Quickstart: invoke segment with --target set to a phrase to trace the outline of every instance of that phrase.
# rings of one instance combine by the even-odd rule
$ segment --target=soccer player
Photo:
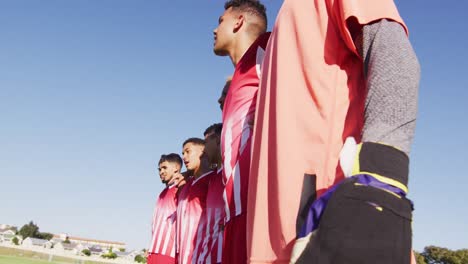
[[[218,100],[220,107],[222,111],[224,107],[224,102],[230,86],[232,78],[232,76],[229,76],[227,79],[222,91],[222,92]]]
[[[212,172],[207,159],[204,154],[205,143],[204,140],[197,138],[189,138],[183,144],[183,161],[190,176],[186,177],[186,183],[181,187],[178,195],[177,216],[177,228],[176,226],[178,264],[191,264],[194,251],[197,239],[197,230],[206,207],[206,199],[210,176]]]
[[[219,19],[219,25],[214,31],[214,51],[217,56],[229,56],[235,68],[231,83],[224,103],[222,119],[224,124],[221,139],[221,145],[223,161],[223,174],[225,186],[224,198],[226,203],[226,222],[224,231],[223,254],[222,263],[227,264],[235,264],[246,263],[247,259],[246,244],[246,229],[247,195],[249,179],[251,144],[252,124],[254,117],[256,102],[256,97],[259,81],[259,72],[269,35],[266,31],[267,25],[266,9],[260,2],[252,0],[233,0],[225,3],[225,11]]]
[[[222,251],[223,235],[225,212],[225,207],[223,198],[224,186],[222,179],[222,161],[220,147],[220,140],[222,128],[222,124],[218,123],[210,126],[204,131],[205,141],[205,154],[215,172],[210,175],[210,179],[206,202],[206,209],[204,215],[198,230],[196,250],[194,254],[194,259],[193,263],[199,264],[210,263],[221,263],[222,257]]]
[[[175,264],[175,251],[176,211],[177,207],[176,200],[177,187],[173,185],[168,184],[176,173],[180,172],[182,164],[182,160],[179,155],[172,153],[167,155],[162,155],[158,164],[160,177],[163,184],[166,184],[166,188],[161,192],[157,200],[153,216],[152,227],[152,237],[149,249],[148,250],[148,264]]]
[[[409,154],[415,126],[420,69],[418,61],[407,36],[408,31],[392,0],[375,1],[371,0],[298,0],[284,2],[276,21],[264,59],[254,130],[248,201],[248,251],[249,263],[289,263],[296,237],[306,241],[306,248],[296,252],[291,262],[306,263],[410,263],[411,245],[411,203],[404,197],[407,191]],[[318,208],[311,205],[316,196],[321,202],[325,194],[330,196],[323,214],[309,214],[309,209]],[[338,186],[333,192],[328,192],[331,186]],[[353,176],[343,181],[345,174]]]

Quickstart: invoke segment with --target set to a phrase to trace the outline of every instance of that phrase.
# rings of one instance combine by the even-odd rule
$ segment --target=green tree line
[[[420,253],[416,252],[415,253],[417,264],[468,264],[468,249],[452,250],[445,248],[434,246],[425,247],[423,252]]]
[[[20,235],[25,239],[29,237],[34,238],[49,240],[53,238],[53,234],[49,233],[45,233],[39,232],[39,227],[32,221],[29,222],[29,223],[22,226],[18,233]]]

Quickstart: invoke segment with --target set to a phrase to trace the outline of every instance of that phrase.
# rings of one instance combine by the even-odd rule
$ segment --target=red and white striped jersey
[[[175,247],[176,215],[177,206],[176,203],[176,199],[177,187],[173,186],[164,189],[159,196],[157,200],[153,216],[152,227],[152,237],[149,249],[149,253],[165,255],[172,257],[175,257]]]
[[[223,198],[224,186],[222,176],[222,169],[219,169],[217,172],[210,175],[209,186],[206,201],[206,208],[199,225],[195,250],[192,263],[194,264],[217,263],[221,263],[222,257],[222,252],[223,234],[225,214],[225,207]]]
[[[177,217],[177,226],[176,230],[177,238],[177,244],[178,264],[187,264],[192,263],[192,259],[195,248],[199,224],[206,207],[206,199],[210,176],[214,172],[210,171],[197,178],[190,177],[187,182],[182,188],[178,196]]]
[[[226,205],[226,222],[232,217],[245,212],[247,200],[248,182],[250,167],[251,141],[253,122],[256,106],[256,99],[259,83],[260,67],[262,63],[264,53],[269,37],[269,33],[265,33],[258,38],[249,48],[237,64],[235,70],[225,101],[223,112],[223,128],[221,138],[221,145],[224,169],[223,176],[225,187],[224,197]]]

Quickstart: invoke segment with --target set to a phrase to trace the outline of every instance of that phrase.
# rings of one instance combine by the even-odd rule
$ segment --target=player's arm
[[[365,105],[365,119],[363,131],[363,141],[382,142],[395,147],[409,154],[415,128],[417,112],[417,101],[420,76],[420,67],[415,53],[403,27],[398,23],[384,19],[364,26],[355,38],[355,44],[363,60],[367,87],[367,95]]]
[[[397,171],[392,173],[398,174],[397,178],[403,185],[407,185],[408,177],[408,156],[414,135],[417,112],[417,101],[420,76],[420,66],[411,44],[402,25],[396,22],[384,19],[365,25],[359,25],[357,20],[349,19],[347,23],[357,49],[363,60],[367,92],[365,101],[364,124],[362,134],[362,143],[357,156],[360,163],[367,161],[360,168],[379,174],[388,169],[387,165],[391,159]],[[371,157],[382,157],[376,159]]]
[[[174,185],[174,183],[177,187],[181,187],[186,184],[186,178],[189,176],[187,171],[185,172],[179,173],[175,173],[171,180],[170,179],[169,185]]]

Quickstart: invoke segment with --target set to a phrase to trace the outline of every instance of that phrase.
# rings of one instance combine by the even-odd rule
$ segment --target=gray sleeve
[[[398,23],[384,19],[372,24],[364,25],[361,32],[354,41],[364,61],[364,72],[366,80],[367,92],[365,103],[365,116],[362,137],[362,141],[378,142],[394,146],[409,154],[414,135],[417,112],[418,91],[420,76],[420,68],[418,60],[402,26]]]

